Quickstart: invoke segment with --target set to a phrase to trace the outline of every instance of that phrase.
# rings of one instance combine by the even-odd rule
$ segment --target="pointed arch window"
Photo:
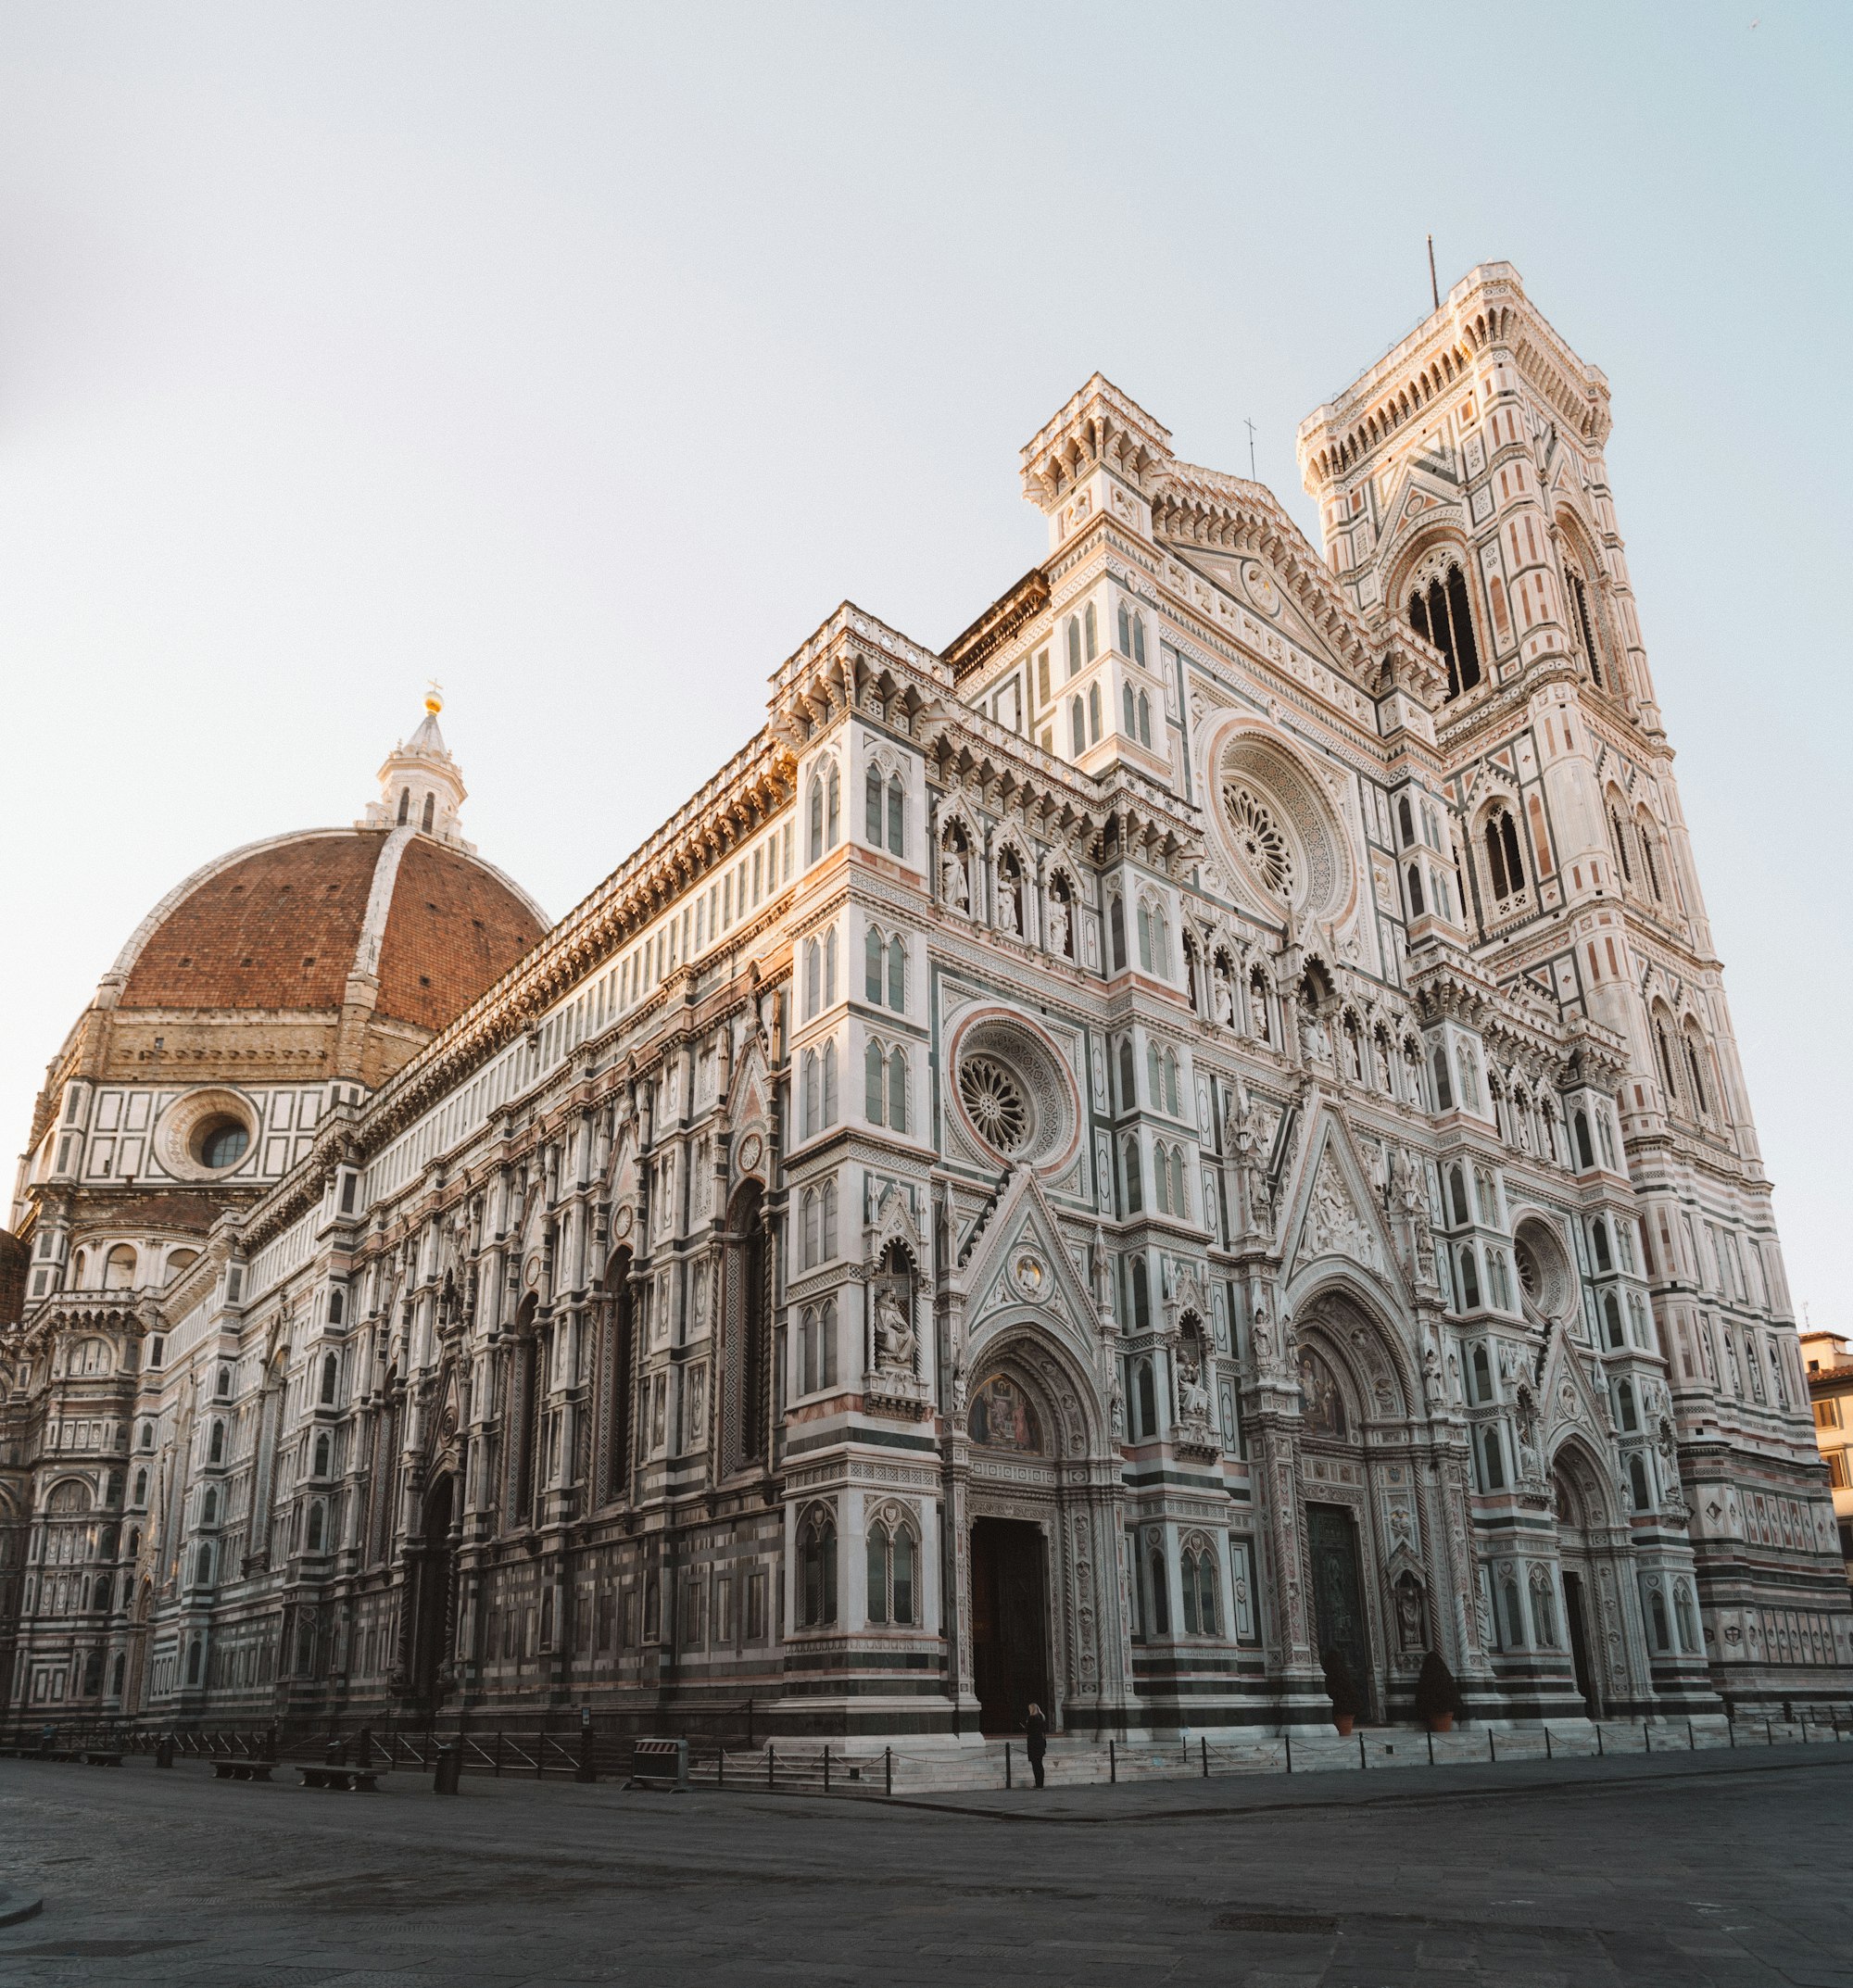
[[[1584,576],[1575,565],[1567,568],[1571,596],[1592,680],[1596,687],[1604,687],[1604,677]]]
[[[1153,1440],[1159,1434],[1155,1388],[1152,1359],[1145,1357],[1135,1362],[1134,1381],[1134,1395],[1138,1436],[1142,1440]]]
[[[1650,824],[1644,819],[1638,823],[1637,831],[1638,843],[1651,894],[1657,901],[1664,901],[1665,895],[1660,877],[1660,867],[1656,839]]]
[[[421,826],[424,833],[430,833],[434,825],[435,805],[435,795],[427,791],[423,800]]]
[[[1097,615],[1094,602],[1089,601],[1085,608],[1083,617],[1083,638],[1086,660],[1091,663],[1098,652]]]
[[[888,1102],[889,1128],[900,1135],[908,1131],[907,1081],[907,1062],[904,1051],[899,1045],[890,1051],[888,1062]]]
[[[889,942],[887,960],[887,1004],[897,1013],[905,1013],[906,951],[901,938],[896,934]]]
[[[332,1405],[335,1403],[338,1379],[338,1357],[333,1352],[324,1355],[321,1365],[320,1394],[320,1404]]]
[[[1699,1047],[1692,1031],[1689,1027],[1685,1035],[1686,1056],[1691,1077],[1694,1101],[1698,1113],[1709,1116],[1710,1103],[1703,1075]]]
[[[903,1524],[876,1521],[870,1529],[866,1540],[867,1619],[874,1624],[905,1627],[914,1624],[916,1550],[911,1530]]]
[[[813,863],[820,860],[824,852],[825,804],[823,781],[814,771],[808,784],[807,796],[808,837],[808,861]]]
[[[865,1117],[871,1125],[880,1126],[886,1122],[887,1066],[885,1054],[878,1043],[870,1039],[865,1050]]]
[[[1138,698],[1138,729],[1141,742],[1147,747],[1152,746],[1151,710],[1149,696],[1141,690]]]
[[[864,951],[864,997],[870,1002],[879,1004],[883,1000],[885,951],[881,935],[872,925],[865,932]]]
[[[1516,824],[1509,811],[1498,808],[1487,816],[1483,833],[1494,895],[1502,902],[1519,893],[1524,887],[1524,873]]]
[[[1123,730],[1129,738],[1136,738],[1138,735],[1135,693],[1129,682],[1123,686]]]
[[[837,1529],[833,1516],[814,1513],[807,1519],[800,1535],[799,1582],[800,1627],[815,1628],[834,1624],[837,1618]]]
[[[898,858],[904,857],[906,841],[906,804],[905,788],[900,776],[897,773],[889,777],[887,791],[887,837],[889,853]]]
[[[1186,1633],[1216,1636],[1222,1632],[1216,1591],[1215,1555],[1208,1544],[1188,1545],[1181,1557],[1184,1629]]]
[[[825,807],[826,848],[834,848],[840,837],[840,776],[837,762],[833,759],[828,765],[826,776],[826,803]]]
[[[1086,750],[1085,713],[1083,700],[1078,694],[1071,699],[1070,712],[1071,747],[1074,756],[1078,757]]]
[[[1619,809],[1612,804],[1608,810],[1608,818],[1615,852],[1624,882],[1632,883],[1632,867],[1630,858],[1628,834]]]
[[[865,814],[864,836],[866,841],[878,849],[884,846],[884,814],[885,786],[880,768],[872,761],[865,773]]]
[[[1121,1112],[1128,1112],[1137,1108],[1136,1068],[1131,1038],[1128,1037],[1121,1039],[1118,1051],[1118,1065]]]
[[[1129,1215],[1141,1214],[1143,1205],[1141,1160],[1140,1143],[1136,1133],[1125,1138],[1122,1150],[1123,1154],[1126,1212]]]
[[[1411,627],[1442,652],[1446,667],[1450,699],[1481,682],[1481,673],[1465,576],[1458,563],[1450,562],[1443,572],[1411,593],[1407,614]]]
[[[1082,666],[1081,639],[1078,621],[1071,615],[1066,623],[1067,674],[1071,677],[1078,673]]]
[[[1462,1311],[1470,1311],[1480,1308],[1481,1300],[1475,1251],[1469,1243],[1459,1250],[1457,1259]]]
[[[1421,917],[1426,911],[1420,868],[1418,864],[1411,862],[1405,871],[1408,905],[1408,915],[1413,919]]]
[[[398,825],[407,824],[410,816],[410,799],[409,787],[402,786],[399,794],[397,818]]]
[[[1109,939],[1113,968],[1116,972],[1123,970],[1127,963],[1127,938],[1123,898],[1116,892],[1109,894],[1108,912]]]
[[[1089,686],[1088,698],[1090,727],[1090,743],[1098,743],[1101,735],[1102,720],[1102,704],[1100,685],[1096,682]]]
[[[1431,1066],[1435,1094],[1435,1104],[1437,1111],[1444,1113],[1454,1109],[1453,1090],[1444,1049],[1438,1043],[1431,1054]]]
[[[821,1058],[821,1127],[826,1127],[836,1124],[838,1114],[838,1059],[836,1043],[833,1039],[825,1045]]]

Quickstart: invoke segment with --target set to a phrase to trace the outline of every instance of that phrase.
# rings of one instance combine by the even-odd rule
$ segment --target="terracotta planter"
[[[1347,1737],[1351,1735],[1354,1726],[1354,1715],[1346,1713],[1334,1713],[1333,1721],[1339,1735]]]
[[[1428,1722],[1430,1730],[1438,1733],[1449,1733],[1454,1730],[1455,1716],[1451,1712],[1432,1716]]]

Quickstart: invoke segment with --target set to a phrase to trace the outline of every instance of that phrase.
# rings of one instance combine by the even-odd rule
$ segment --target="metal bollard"
[[[1005,1784],[1006,1790],[1013,1788],[1013,1765],[1012,1743],[1007,1741],[1005,1751],[1005,1768],[1006,1772]]]
[[[885,1793],[891,1797],[893,1791],[893,1758],[891,1746],[884,1749],[885,1760]]]
[[[578,1784],[596,1782],[597,1775],[594,1731],[589,1709],[582,1708],[581,1718],[579,1757],[574,1768],[574,1780]]]
[[[1209,1769],[1207,1758],[1207,1745],[1206,1737],[1200,1741],[1202,1766],[1202,1778],[1209,1779]]]

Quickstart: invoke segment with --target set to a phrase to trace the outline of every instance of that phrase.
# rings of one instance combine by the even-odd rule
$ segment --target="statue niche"
[[[928,1390],[920,1374],[920,1351],[917,1323],[917,1273],[908,1251],[900,1240],[890,1240],[866,1281],[867,1335],[864,1401],[872,1411],[914,1420],[925,1415],[930,1406]]]

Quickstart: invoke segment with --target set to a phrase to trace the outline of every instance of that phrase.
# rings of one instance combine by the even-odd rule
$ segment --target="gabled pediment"
[[[1085,1279],[1064,1242],[1060,1225],[1035,1176],[1023,1169],[1015,1174],[962,1276],[968,1295],[966,1317],[976,1336],[990,1320],[1034,1307],[1054,1326],[1065,1327],[1075,1342],[1091,1357],[1098,1339],[1097,1311]]]
[[[1322,1258],[1342,1258],[1360,1265],[1388,1284],[1401,1283],[1397,1261],[1370,1179],[1339,1115],[1327,1108],[1315,1119],[1292,1197],[1286,1232],[1293,1239],[1285,1258],[1293,1274]]]

